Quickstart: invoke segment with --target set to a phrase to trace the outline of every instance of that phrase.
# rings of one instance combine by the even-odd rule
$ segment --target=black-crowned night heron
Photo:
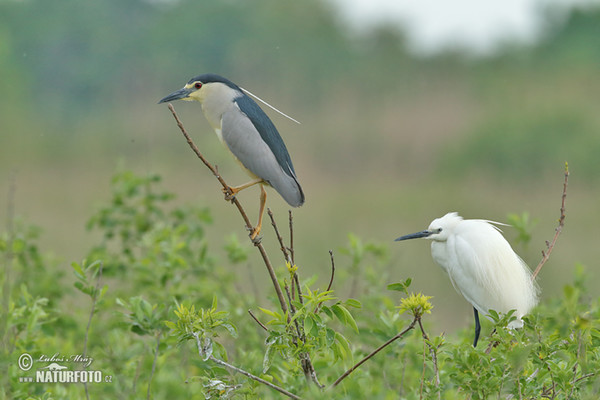
[[[254,180],[239,186],[230,188],[234,196],[243,189],[259,184],[261,189],[258,223],[251,233],[253,241],[260,232],[266,199],[265,185],[272,186],[292,207],[299,207],[304,203],[305,197],[296,176],[292,162],[286,147],[277,129],[269,118],[253,99],[246,95],[240,87],[227,79],[215,74],[203,74],[189,80],[183,88],[172,93],[158,102],[162,103],[176,100],[199,101],[205,116],[217,135],[252,178]]]

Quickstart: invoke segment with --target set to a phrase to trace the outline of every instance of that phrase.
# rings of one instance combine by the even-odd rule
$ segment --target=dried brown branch
[[[546,242],[546,251],[542,251],[542,258],[532,275],[532,279],[535,280],[540,271],[549,258],[551,253],[562,230],[564,226],[566,214],[565,202],[567,194],[568,177],[569,177],[568,163],[565,163],[564,182],[563,186],[562,199],[560,211],[560,217],[558,221],[558,225],[555,230],[555,234],[551,242]]]
[[[295,264],[294,243],[293,221],[293,217],[292,210],[289,210],[289,222],[290,240],[290,244],[289,249],[291,261],[292,264]]]
[[[253,314],[251,310],[248,310],[248,312],[253,319],[258,323],[260,327],[264,329],[264,330],[268,332],[269,331],[267,327]]]
[[[292,263],[292,261],[289,253],[288,252],[278,228],[274,218],[274,216],[270,208],[267,208],[267,213],[269,216],[277,238],[280,245],[280,250],[281,250],[284,257],[284,261],[287,262]]]
[[[327,291],[331,290],[332,285],[333,283],[335,272],[335,266],[333,250],[329,250],[330,257],[331,263],[331,274],[330,281],[326,290]]]
[[[295,262],[294,239],[293,220],[293,215],[292,210],[289,210],[289,221],[290,241],[290,245],[288,248],[292,265],[296,265]],[[298,299],[301,304],[304,304],[303,300],[302,289],[299,280],[299,276],[297,272],[295,272],[294,277],[292,289],[296,288],[296,292],[298,293]],[[294,299],[295,297],[294,290],[292,290],[292,295]]]
[[[348,376],[355,370],[386,347],[395,341],[401,338],[408,332],[414,328],[417,322],[420,317],[416,315],[415,317],[409,325],[409,326],[399,333],[387,341],[369,354],[341,375],[331,386],[331,388],[335,387],[344,379]]]
[[[246,225],[247,230],[251,232],[253,231],[253,227],[249,219],[240,202],[234,197],[230,187],[218,172],[218,171],[202,154],[192,140],[175,111],[173,106],[169,102],[168,107],[172,114],[180,130],[184,136],[188,144],[197,156],[213,174],[221,184],[226,193],[226,198],[234,204],[240,213]],[[262,244],[259,240],[253,241],[253,243],[258,249],[262,257],[276,292],[282,311],[285,313],[288,309],[282,290],[268,256]]]
[[[331,261],[331,275],[329,283],[327,288],[326,291],[330,291],[333,283],[335,272],[335,267],[333,251],[329,250],[330,257]],[[323,303],[319,303],[317,307],[315,308],[314,313],[317,314],[320,310]]]

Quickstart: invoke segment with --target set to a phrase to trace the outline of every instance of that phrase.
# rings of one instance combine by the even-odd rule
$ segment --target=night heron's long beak
[[[178,90],[168,95],[162,99],[157,103],[162,103],[176,100],[183,99],[189,96],[190,93],[194,91],[195,90],[191,88],[187,88],[183,88]]]
[[[426,230],[402,236],[394,240],[397,241],[401,241],[411,239],[422,238],[427,237],[437,232],[434,231]]]

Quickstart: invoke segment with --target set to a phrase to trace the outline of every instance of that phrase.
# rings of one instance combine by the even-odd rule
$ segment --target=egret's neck
[[[433,240],[431,244],[431,249],[432,257],[437,264],[448,273],[446,265],[449,265],[449,258],[447,248],[447,243],[444,241],[437,241]]]

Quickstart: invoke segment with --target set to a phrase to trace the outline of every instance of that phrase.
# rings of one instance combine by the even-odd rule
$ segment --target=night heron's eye
[[[202,87],[202,83],[200,82],[196,82],[194,85],[194,86],[196,89],[200,89]]]

